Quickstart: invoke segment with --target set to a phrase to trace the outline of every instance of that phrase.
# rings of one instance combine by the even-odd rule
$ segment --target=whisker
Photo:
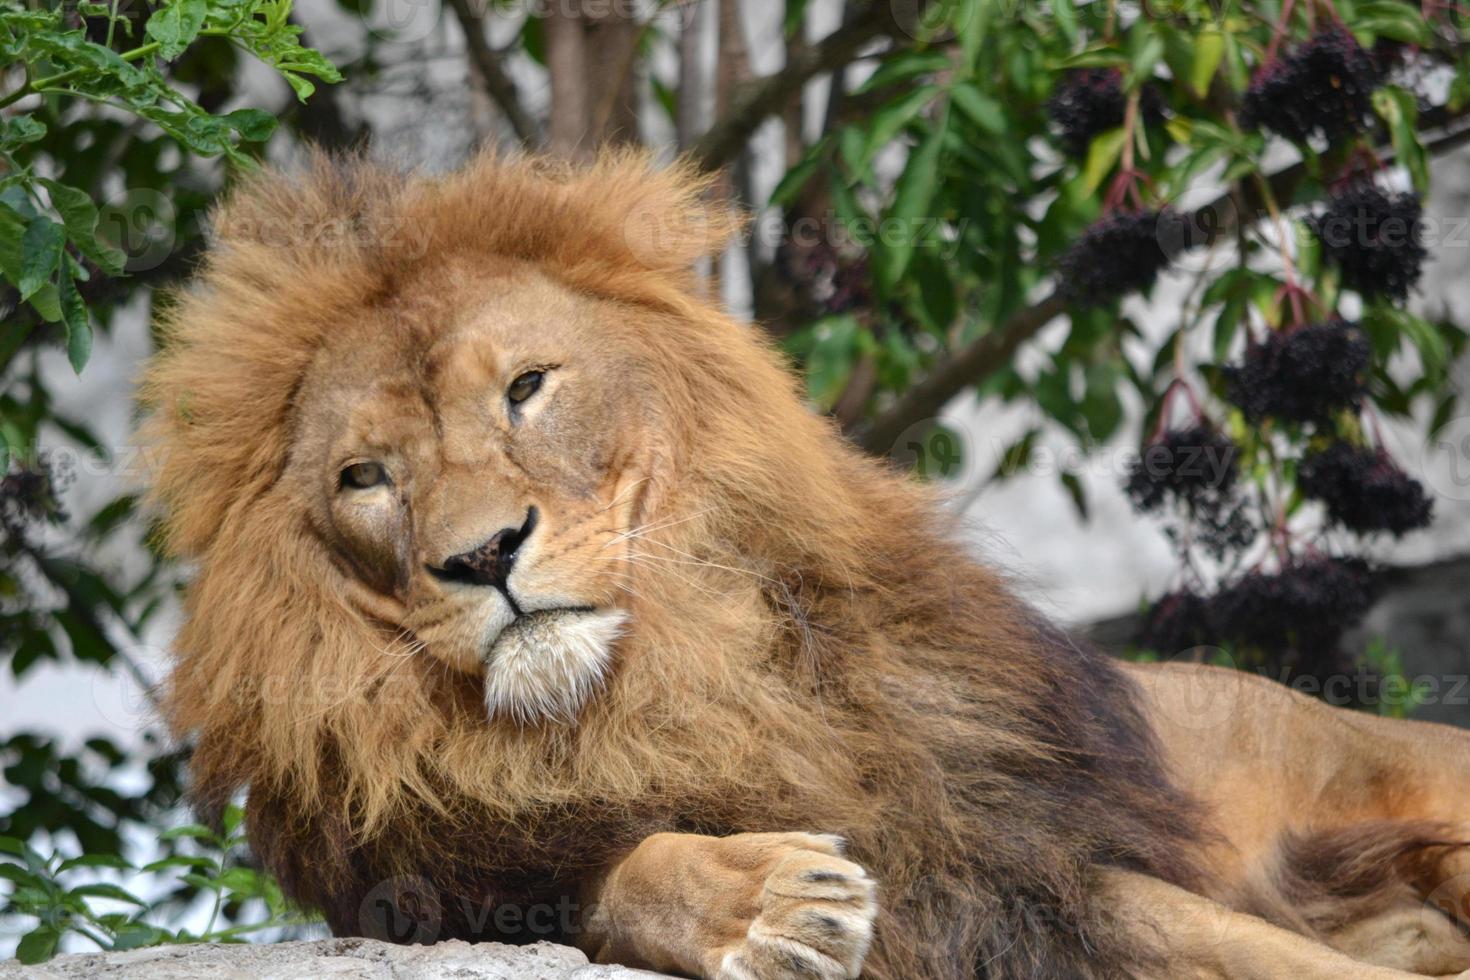
[[[649,539],[645,539],[648,543],[665,549],[687,558],[691,564],[698,564],[713,568],[720,569],[748,576],[762,582],[774,585],[780,584],[778,580],[750,569],[726,565],[701,558],[693,554],[674,547],[664,542]]]
[[[619,540],[626,540],[630,538],[642,538],[650,533],[673,527],[706,516],[711,511],[705,510],[682,518],[674,519],[668,519],[662,522],[653,522],[623,532],[607,543],[609,544]]]
[[[614,561],[620,561],[633,565],[645,564],[650,561],[662,561],[665,565],[686,564],[696,564],[656,555],[640,554],[636,555],[602,555],[597,557],[603,560]],[[681,574],[670,568],[662,567],[658,571],[668,574],[677,580],[710,596],[720,596],[720,591],[705,583],[702,583],[689,576]]]
[[[592,513],[595,515],[603,513],[620,503],[624,496],[636,489],[643,484],[649,481],[650,477],[644,477],[636,480],[617,494],[607,505]]]

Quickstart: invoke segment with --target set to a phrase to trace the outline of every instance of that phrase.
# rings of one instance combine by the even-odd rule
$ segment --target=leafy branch
[[[13,887],[2,911],[37,919],[37,924],[21,938],[15,955],[25,964],[41,963],[56,954],[65,935],[74,934],[109,952],[171,943],[236,942],[253,933],[302,925],[311,920],[289,904],[273,880],[238,860],[245,849],[241,809],[232,806],[224,812],[220,832],[195,824],[173,827],[158,837],[172,852],[142,867],[135,867],[116,854],[92,853],[65,858],[57,851],[45,856],[17,837],[0,837],[0,878]],[[163,927],[148,919],[160,903],[148,901],[116,883],[97,880],[97,873],[104,870],[116,877],[155,877],[187,894],[212,894],[211,914],[202,932]],[[248,904],[260,910],[259,918],[216,929],[223,906]]]
[[[40,172],[28,159],[29,151],[46,138],[49,128],[66,124],[68,107],[76,101],[108,106],[152,123],[188,151],[202,157],[224,157],[236,166],[253,165],[241,146],[266,141],[277,126],[274,116],[259,108],[240,108],[219,116],[208,111],[173,85],[163,70],[202,38],[219,38],[273,67],[303,102],[316,88],[312,78],[335,83],[340,74],[321,54],[300,44],[301,27],[291,22],[291,0],[168,0],[155,6],[143,29],[148,40],[120,51],[111,45],[128,21],[106,4],[82,3],[81,15],[107,19],[106,43],[91,40],[85,27],[71,27],[64,8],[30,9],[7,0],[0,4],[0,60],[19,67],[24,81],[0,98],[0,109],[20,109],[0,118],[0,276],[15,292],[10,304],[25,303],[40,320],[63,325],[69,359],[79,373],[92,352],[92,330],[81,286],[96,276],[123,276],[128,261],[124,250],[99,229],[99,210],[85,189]],[[0,347],[12,348],[19,342],[8,336]],[[11,329],[29,331],[29,324],[16,322]]]

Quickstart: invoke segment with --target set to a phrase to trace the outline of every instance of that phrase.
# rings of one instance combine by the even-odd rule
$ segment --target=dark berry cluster
[[[1297,561],[1274,573],[1254,571],[1208,598],[1186,589],[1167,594],[1152,605],[1142,623],[1137,642],[1167,657],[1201,645],[1230,644],[1266,652],[1279,660],[1311,665],[1335,663],[1342,634],[1361,620],[1377,597],[1376,583],[1367,563],[1355,558],[1316,557]]]
[[[870,284],[872,279],[867,254],[852,255],[825,242],[808,247],[798,248],[788,239],[777,249],[777,267],[785,280],[793,286],[800,286],[808,290],[815,305],[824,313],[833,314],[872,308],[874,300]]]
[[[0,480],[0,532],[7,543],[22,541],[26,526],[42,522],[57,523],[65,521],[67,516],[59,501],[57,484],[46,464],[41,462],[34,465],[16,464]]]
[[[824,304],[830,313],[841,313],[870,307],[872,303],[871,285],[872,277],[867,256],[855,260],[839,261],[830,274],[831,293]]]
[[[1258,523],[1251,518],[1250,498],[1240,494],[1221,494],[1194,508],[1190,515],[1192,519],[1187,535],[1179,528],[1166,528],[1166,533],[1178,546],[1186,548],[1192,543],[1217,560],[1222,560],[1227,554],[1243,552],[1256,538],[1259,530]]]
[[[1237,474],[1238,449],[1229,438],[1207,424],[1196,424],[1186,429],[1166,431],[1143,448],[1139,456],[1130,463],[1125,489],[1137,510],[1146,512],[1156,510],[1170,497],[1183,502],[1192,509],[1199,504],[1227,493],[1234,487]]]
[[[1288,649],[1311,651],[1335,647],[1343,632],[1361,620],[1376,597],[1375,583],[1367,564],[1358,558],[1316,558],[1297,561],[1275,573],[1251,572],[1212,598],[1210,622],[1219,639],[1273,651]]]
[[[1304,496],[1324,502],[1330,518],[1348,529],[1359,532],[1389,531],[1396,536],[1429,525],[1433,502],[1427,495],[1421,483],[1408,475],[1383,451],[1357,447],[1341,440],[1304,458],[1298,473],[1298,485]]]
[[[1081,306],[1097,306],[1134,291],[1148,289],[1171,260],[1164,243],[1179,241],[1185,237],[1176,226],[1187,223],[1187,218],[1170,210],[1133,212],[1111,212],[1086,229],[1057,262],[1058,291],[1064,298]]]
[[[1418,279],[1427,253],[1422,241],[1422,209],[1418,195],[1411,193],[1387,193],[1369,180],[1359,180],[1330,196],[1325,214],[1308,220],[1322,245],[1325,258],[1340,268],[1344,285],[1365,295],[1380,295],[1403,301]]]
[[[1159,512],[1167,502],[1177,506],[1170,515],[1176,521],[1165,526],[1165,532],[1180,545],[1186,540],[1219,559],[1227,552],[1245,549],[1254,539],[1257,530],[1237,489],[1239,449],[1228,437],[1206,423],[1198,423],[1186,429],[1167,431],[1146,445],[1130,464],[1124,489],[1139,512]]]
[[[1124,125],[1128,97],[1123,89],[1122,76],[1115,68],[1085,68],[1070,72],[1053,93],[1047,104],[1047,111],[1059,129],[1063,147],[1071,156],[1080,158],[1085,156],[1093,139],[1099,134]],[[1163,119],[1163,101],[1157,89],[1145,85],[1140,92],[1140,112],[1145,122],[1157,122]]]
[[[1333,143],[1360,132],[1371,111],[1371,94],[1382,78],[1376,61],[1343,26],[1333,25],[1323,28],[1306,41],[1264,65],[1256,75],[1243,98],[1239,121],[1248,128],[1265,127],[1294,142],[1304,143],[1316,133]]]
[[[1286,421],[1326,423],[1336,411],[1346,408],[1357,409],[1364,396],[1371,350],[1367,337],[1357,325],[1338,319],[1270,333],[1265,341],[1249,345],[1240,364],[1225,368],[1226,395],[1254,424],[1272,416]]]
[[[1182,589],[1163,596],[1152,604],[1143,619],[1136,640],[1140,647],[1168,656],[1173,656],[1195,647],[1212,643],[1214,637],[1208,600],[1188,589]]]

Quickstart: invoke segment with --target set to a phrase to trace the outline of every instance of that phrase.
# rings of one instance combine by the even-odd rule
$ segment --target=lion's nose
[[[470,584],[494,586],[504,593],[507,589],[507,583],[520,549],[534,531],[538,520],[537,507],[531,506],[524,523],[518,528],[504,528],[473,550],[454,555],[445,560],[441,567],[428,566],[430,572],[441,580],[456,581]]]

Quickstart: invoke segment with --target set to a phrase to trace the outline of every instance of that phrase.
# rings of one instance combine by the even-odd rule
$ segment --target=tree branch
[[[568,159],[584,159],[590,156],[589,134],[590,112],[590,80],[587,76],[586,39],[580,3],[561,2],[548,5],[545,23],[547,68],[550,82],[551,98],[548,148],[552,154]]]
[[[737,90],[732,98],[730,110],[717,120],[693,147],[692,156],[702,169],[716,170],[733,160],[757,128],[769,117],[780,112],[792,96],[798,93],[806,82],[818,74],[833,70],[851,61],[866,44],[893,31],[895,24],[888,4],[875,2],[852,21],[803,51],[778,72],[751,81]]]
[[[857,422],[848,429],[848,436],[865,450],[877,454],[887,454],[901,434],[912,425],[937,416],[953,396],[1002,368],[1020,346],[1053,319],[1066,311],[1066,303],[1054,293],[1034,304],[1018,311],[993,330],[950,354],[901,396],[890,408],[869,420]],[[1193,228],[1209,230],[1210,241],[1235,231],[1242,218],[1228,191],[1193,213]],[[1426,152],[1440,155],[1470,143],[1470,125],[1453,125],[1470,116],[1469,108],[1456,115],[1444,117],[1444,126],[1436,136],[1423,140]],[[1304,164],[1298,163],[1271,174],[1267,180],[1278,200],[1289,200],[1298,183],[1307,175]],[[1248,192],[1246,202],[1247,208],[1260,208],[1260,202]],[[1380,155],[1386,160],[1392,157],[1386,150]]]
[[[937,416],[947,403],[960,391],[1004,366],[1023,342],[1029,339],[1054,318],[1066,311],[1066,303],[1054,293],[1044,299],[1013,314],[995,329],[954,352],[911,387],[886,411],[867,422],[853,427],[849,435],[862,448],[878,455],[886,454],[905,430],[914,424]]]
[[[516,85],[504,69],[500,56],[488,43],[482,12],[484,6],[472,0],[449,0],[465,36],[467,49],[471,61],[484,84],[486,92],[499,108],[518,138],[529,147],[539,147],[542,140],[540,126],[527,112],[521,103]]]
[[[597,79],[598,94],[589,93],[588,144],[595,147],[612,142],[638,143],[639,139],[638,95],[635,70],[645,32],[652,30],[653,22],[638,24],[629,4],[584,4],[583,8],[587,21],[588,78]]]
[[[678,88],[676,94],[676,143],[681,152],[689,149],[698,131],[702,127],[704,79],[701,61],[701,43],[707,19],[704,15],[705,5],[703,0],[692,0],[686,7],[678,42]]]

